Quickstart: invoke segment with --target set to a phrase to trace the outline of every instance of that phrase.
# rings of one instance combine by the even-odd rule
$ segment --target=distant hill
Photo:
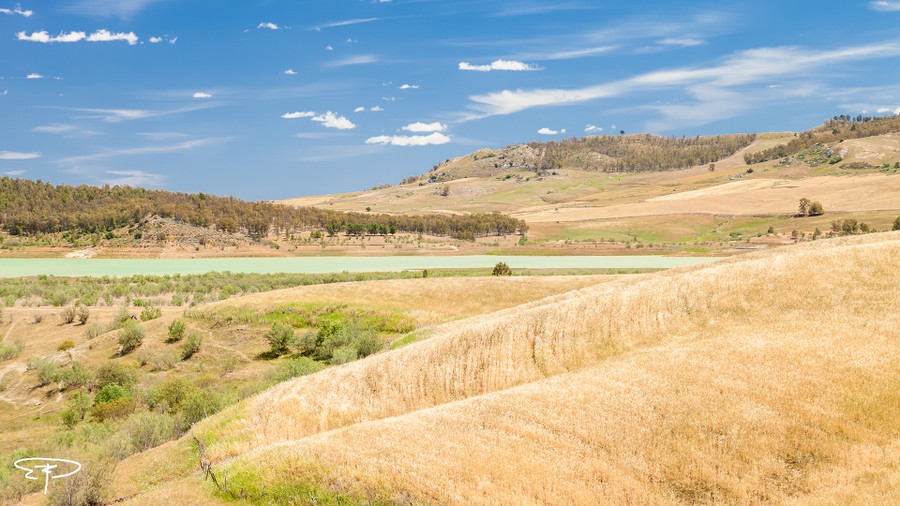
[[[590,136],[559,141],[539,142],[511,146],[498,150],[483,149],[466,156],[447,160],[436,165],[424,176],[407,178],[404,182],[420,181],[439,182],[468,177],[492,177],[511,172],[533,172],[537,175],[551,175],[556,170],[573,169],[602,172],[646,172],[682,169],[714,162],[729,156],[750,145],[755,139],[755,135],[744,134],[686,138],[666,137],[648,134],[614,136]]]

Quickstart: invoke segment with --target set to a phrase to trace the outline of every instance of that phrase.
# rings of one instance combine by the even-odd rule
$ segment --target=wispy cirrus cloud
[[[361,55],[357,55],[344,58],[325,63],[325,66],[333,68],[347,66],[371,64],[379,62],[380,58],[376,55],[370,54],[365,54]]]
[[[314,27],[315,30],[319,31],[324,29],[331,28],[354,25],[358,24],[369,23],[381,20],[382,18],[373,17],[369,18],[361,18],[342,20],[321,24]]]
[[[48,133],[57,134],[68,133],[77,129],[74,125],[67,124],[53,123],[51,124],[38,126],[33,128],[32,131],[39,133]]]
[[[546,14],[563,11],[584,10],[594,8],[581,3],[569,2],[546,2],[522,1],[507,4],[501,7],[496,14],[498,16],[521,16]]]
[[[112,149],[100,151],[91,154],[72,156],[61,158],[56,162],[65,165],[75,165],[102,160],[129,156],[150,155],[184,152],[226,142],[232,138],[228,137],[220,137],[218,138],[209,138],[195,139],[173,144],[144,146],[129,148]]]
[[[388,136],[384,135],[371,137],[366,140],[366,144],[377,144],[397,146],[415,146],[436,145],[445,144],[451,142],[451,138],[443,133],[435,132],[429,135],[414,135],[410,136],[404,135],[398,135]]]
[[[192,112],[217,106],[216,102],[205,102],[192,105],[192,106],[160,110],[134,109],[83,108],[61,108],[64,109],[84,113],[88,115],[76,117],[79,119],[100,119],[108,123],[117,123],[128,121]]]
[[[768,47],[739,51],[724,59],[720,64],[706,67],[678,68],[645,73],[627,79],[578,88],[566,89],[505,90],[470,97],[472,113],[462,115],[464,120],[515,113],[533,108],[577,104],[647,90],[671,88],[683,88],[697,100],[690,107],[712,103],[706,120],[712,119],[715,107],[722,108],[719,118],[731,116],[748,105],[739,96],[729,93],[731,89],[781,78],[801,77],[823,67],[843,62],[866,60],[900,55],[900,41],[888,41],[883,43],[846,47],[830,50],[814,50],[797,47]],[[669,116],[680,111],[671,108],[657,108]]]
[[[464,61],[458,64],[459,70],[466,71],[488,72],[495,71],[538,71],[543,69],[538,66],[519,61],[498,59],[488,64],[480,65],[474,65]]]
[[[107,175],[101,178],[99,182],[113,186],[150,187],[161,187],[164,183],[166,178],[163,174],[147,172],[142,170],[109,170],[104,173]]]
[[[146,8],[154,4],[161,3],[166,0],[77,0],[63,8],[64,11],[74,14],[91,17],[116,17],[124,19],[129,19]]]
[[[4,151],[0,151],[0,160],[29,160],[39,158],[41,157],[41,154],[37,152],[24,152]]]
[[[879,0],[875,1],[871,1],[869,4],[870,8],[878,11],[891,12],[895,12],[900,11],[900,1],[892,0]]]

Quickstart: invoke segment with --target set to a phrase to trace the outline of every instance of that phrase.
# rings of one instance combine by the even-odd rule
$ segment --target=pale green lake
[[[43,275],[64,276],[126,276],[140,274],[156,275],[177,274],[197,274],[228,271],[238,273],[277,273],[388,272],[428,269],[488,268],[505,261],[512,269],[656,269],[680,267],[713,261],[718,258],[703,257],[625,256],[390,256],[386,257],[318,257],[163,259],[0,259],[0,277],[17,277]]]

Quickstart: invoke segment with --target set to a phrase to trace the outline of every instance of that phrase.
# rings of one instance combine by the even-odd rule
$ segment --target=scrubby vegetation
[[[528,145],[542,156],[535,169],[546,171],[569,167],[608,172],[641,172],[671,170],[712,163],[731,155],[748,145],[755,139],[755,135],[731,135],[704,137],[679,138],[645,134],[628,136],[594,136],[542,143],[533,142]]]
[[[231,197],[181,193],[118,186],[108,187],[53,185],[45,182],[1,177],[0,182],[0,201],[3,205],[0,215],[0,227],[13,235],[32,235],[53,233],[82,234],[100,234],[105,236],[127,226],[131,235],[142,234],[141,227],[151,215],[169,218],[198,227],[211,227],[226,233],[241,233],[255,240],[262,240],[270,233],[289,235],[306,230],[326,231],[332,234],[343,232],[353,235],[384,235],[404,232],[463,238],[524,233],[528,227],[523,221],[498,213],[479,213],[467,215],[431,215],[417,216],[346,212],[307,207],[290,207],[267,202],[247,202]]]
[[[814,146],[828,144],[848,139],[853,139],[881,135],[900,131],[900,115],[894,115],[883,117],[857,116],[839,115],[829,120],[823,125],[798,135],[790,142],[757,152],[744,154],[744,159],[747,164],[754,164],[797,154]],[[839,163],[841,158],[828,153],[828,163]]]

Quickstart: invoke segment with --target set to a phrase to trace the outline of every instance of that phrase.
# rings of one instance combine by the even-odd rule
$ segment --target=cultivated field
[[[278,385],[194,426],[192,435],[205,442],[205,455],[226,490],[202,481],[195,444],[188,437],[127,459],[115,470],[113,495],[131,504],[151,504],[167,498],[192,497],[195,502],[241,498],[262,504],[272,501],[339,502],[574,504],[697,504],[890,504],[898,501],[900,445],[900,330],[896,306],[900,296],[900,232],[814,242],[736,257],[710,265],[620,279],[437,328],[429,340]]]

